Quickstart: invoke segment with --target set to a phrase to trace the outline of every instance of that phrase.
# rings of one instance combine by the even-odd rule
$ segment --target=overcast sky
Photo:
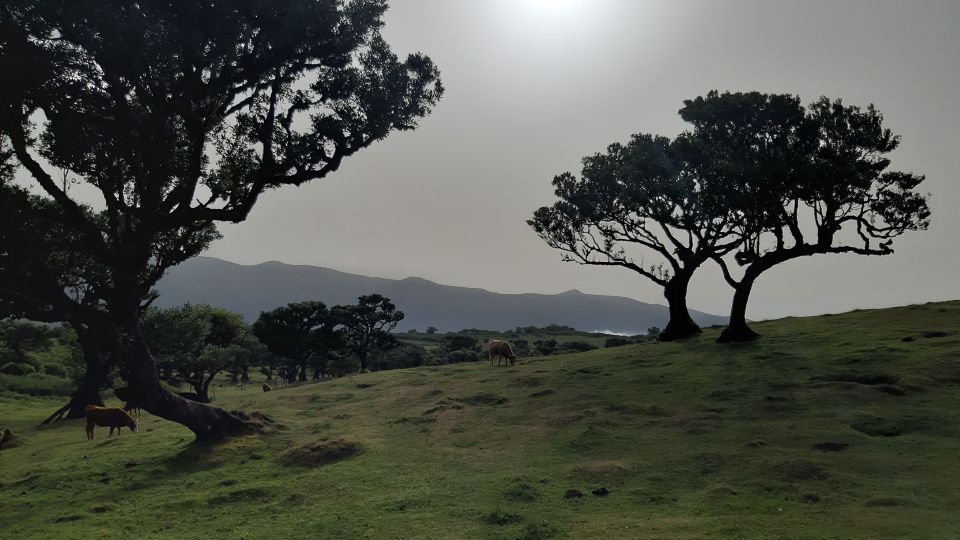
[[[826,1],[454,0],[392,0],[384,34],[397,53],[424,51],[438,63],[448,92],[416,132],[395,134],[348,160],[338,172],[322,181],[267,193],[244,224],[222,226],[223,237],[206,254],[244,264],[275,260],[383,277],[419,276],[446,284],[479,287],[498,292],[561,292],[572,288],[663,303],[659,288],[628,270],[566,264],[524,224],[538,206],[552,203],[551,177],[568,169],[579,173],[580,159],[640,131],[674,136],[685,127],[676,113],[683,101],[711,90],[789,92],[809,102],[821,95],[843,98],[848,104],[875,104],[904,142],[893,158],[893,167],[927,175],[922,189],[932,194],[933,221],[929,231],[905,235],[895,243],[896,254],[883,257],[828,255],[789,262],[766,273],[754,289],[748,316],[757,319],[960,298],[960,182],[960,1]],[[696,276],[689,298],[692,308],[725,315],[732,292],[709,265]]]

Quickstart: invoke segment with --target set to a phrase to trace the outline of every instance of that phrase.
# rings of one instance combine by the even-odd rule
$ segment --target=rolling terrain
[[[13,428],[20,445],[0,451],[0,529],[4,538],[211,537],[651,538],[754,537],[781,538],[948,538],[960,531],[960,470],[955,466],[960,440],[960,301],[806,318],[791,318],[754,324],[764,338],[752,344],[715,345],[716,329],[684,342],[639,344],[566,355],[523,359],[513,368],[491,368],[487,362],[395,370],[280,388],[270,393],[224,386],[216,390],[219,405],[270,414],[278,424],[270,435],[245,437],[214,445],[195,445],[188,430],[145,414],[138,433],[107,439],[105,427],[87,442],[81,421],[65,421],[44,429],[35,426],[62,401],[7,392],[0,395],[0,422]]]
[[[554,295],[534,294],[501,294],[480,289],[442,285],[420,278],[396,280],[349,274],[325,268],[271,262],[247,266],[207,257],[196,257],[172,269],[156,287],[162,293],[156,304],[162,308],[191,303],[206,303],[242,314],[248,322],[254,322],[261,312],[293,302],[320,300],[328,305],[356,303],[358,296],[377,292],[387,296],[407,315],[397,330],[437,328],[441,331],[455,331],[467,328],[503,330],[519,326],[556,324],[570,326],[583,331],[603,331],[628,334],[645,334],[650,326],[665,327],[668,318],[666,306],[650,304],[623,297],[592,295],[573,290]],[[726,323],[726,318],[691,310],[692,317],[702,326]]]

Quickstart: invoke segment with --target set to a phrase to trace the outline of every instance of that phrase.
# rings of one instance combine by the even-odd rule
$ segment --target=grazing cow
[[[128,427],[133,432],[137,432],[138,422],[121,408],[112,408],[100,407],[93,405],[88,405],[85,409],[87,420],[86,431],[88,439],[94,439],[94,425],[109,427],[108,439],[112,434],[116,428],[119,438],[122,427]]]
[[[273,390],[271,389],[273,389],[271,385],[264,383],[262,386],[263,392],[268,392]]]
[[[491,340],[488,342],[489,352],[489,357],[491,362],[491,366],[493,366],[493,358],[495,354],[498,358],[498,362],[498,367],[505,357],[510,365],[514,365],[517,357],[513,352],[509,343],[499,340]]]

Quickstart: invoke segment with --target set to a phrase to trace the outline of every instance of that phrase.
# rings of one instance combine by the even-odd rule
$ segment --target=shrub
[[[450,335],[443,338],[442,342],[443,346],[446,351],[471,350],[477,346],[478,340],[474,337],[463,335]]]
[[[604,346],[605,348],[618,347],[628,345],[633,343],[632,339],[624,337],[611,337],[606,340]]]
[[[456,350],[447,354],[444,360],[444,363],[451,364],[455,363],[474,362],[480,358],[476,352],[471,350]]]
[[[382,355],[379,362],[379,369],[385,370],[392,369],[399,369],[424,365],[426,362],[426,349],[421,346],[406,344],[402,346],[391,350]]]
[[[328,366],[328,370],[332,375],[337,377],[356,372],[360,370],[360,361],[353,355],[343,355],[330,360]]]
[[[0,367],[0,372],[12,375],[28,375],[33,373],[37,370],[32,365],[24,363],[9,362]]]
[[[536,351],[540,354],[546,356],[553,354],[556,350],[557,346],[557,343],[555,339],[550,339],[548,340],[536,340],[533,344]]]
[[[57,377],[61,377],[65,378],[68,377],[68,370],[64,366],[57,364],[47,364],[42,368],[45,374]]]
[[[578,341],[573,341],[571,342],[566,342],[559,345],[562,349],[578,351],[579,352],[584,352],[598,348],[596,346],[586,342]]]
[[[0,374],[0,394],[8,393],[15,393],[36,396],[70,396],[77,388],[67,379],[39,374],[34,374],[28,377]]]

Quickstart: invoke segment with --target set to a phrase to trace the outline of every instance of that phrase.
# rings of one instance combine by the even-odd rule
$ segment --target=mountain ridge
[[[241,313],[248,322],[253,322],[261,312],[293,302],[319,299],[328,305],[355,303],[358,296],[377,292],[391,299],[406,315],[398,330],[425,329],[431,325],[442,331],[454,331],[466,328],[510,329],[520,326],[556,324],[569,326],[586,331],[600,330],[628,334],[645,333],[650,326],[664,327],[668,318],[667,307],[620,296],[587,294],[574,289],[555,294],[529,293],[500,293],[484,289],[441,284],[415,275],[400,279],[365,276],[313,265],[296,265],[275,261],[244,265],[211,257],[196,257],[172,269],[157,285],[160,295],[155,305],[166,307],[188,303],[206,303]],[[702,326],[725,323],[726,317],[691,310],[691,316]]]

